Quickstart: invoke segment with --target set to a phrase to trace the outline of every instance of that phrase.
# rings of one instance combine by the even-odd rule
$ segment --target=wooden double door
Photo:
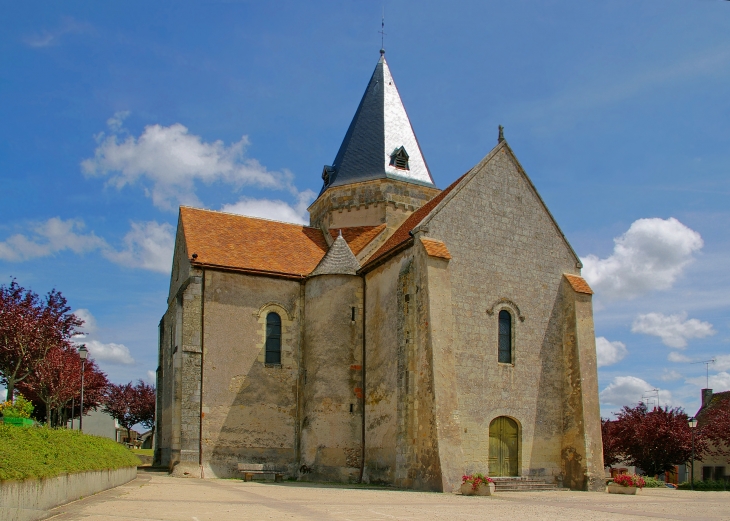
[[[493,477],[505,477],[518,475],[519,444],[519,428],[517,422],[509,417],[502,416],[496,418],[490,423],[489,432],[489,475]]]

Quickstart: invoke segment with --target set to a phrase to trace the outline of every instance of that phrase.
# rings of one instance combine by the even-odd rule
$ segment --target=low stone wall
[[[63,475],[52,478],[0,482],[0,518],[4,521],[32,521],[45,518],[49,515],[49,510],[59,505],[121,485],[135,479],[137,472],[136,466],[112,470],[94,471]]]

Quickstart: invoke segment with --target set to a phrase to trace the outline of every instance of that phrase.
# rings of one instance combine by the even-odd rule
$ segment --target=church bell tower
[[[381,50],[380,58],[332,165],[325,165],[322,172],[323,185],[318,197],[309,208],[310,224],[323,229],[386,225],[389,230],[395,229],[413,212],[441,191],[436,188],[385,58],[385,51]]]

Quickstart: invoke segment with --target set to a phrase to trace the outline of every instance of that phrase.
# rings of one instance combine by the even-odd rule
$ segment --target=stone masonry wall
[[[519,468],[520,475],[536,475],[558,480],[561,476],[562,403],[563,381],[562,344],[563,315],[560,291],[563,273],[578,273],[575,258],[507,148],[502,146],[489,161],[477,164],[475,175],[466,178],[435,213],[423,231],[427,236],[443,241],[453,257],[450,263],[454,326],[454,341],[460,423],[465,472],[488,472],[489,424],[497,416],[510,416],[520,425]],[[513,364],[498,364],[497,348],[498,340],[497,317],[501,309],[507,309],[513,317]]]
[[[303,409],[301,436],[301,480],[352,482],[358,481],[361,468],[362,384],[362,279],[354,275],[321,275],[307,279],[305,293],[305,317],[303,363],[304,376],[302,385]]]
[[[202,333],[201,329],[202,297],[202,274],[196,272],[182,294],[182,316],[181,339],[178,350],[179,356],[180,424],[180,462],[185,464],[186,468],[197,468],[199,464],[200,430]]]
[[[298,459],[297,452],[298,381],[300,361],[301,283],[296,281],[234,273],[205,270],[205,329],[203,381],[203,469],[205,477],[238,477],[237,463],[263,463],[282,470],[289,476],[296,476]],[[282,357],[280,365],[266,365],[263,358],[266,318],[269,311],[278,313],[282,321]]]
[[[406,379],[405,371],[408,362],[405,358],[404,345],[403,315],[399,309],[403,302],[399,281],[411,260],[412,256],[410,252],[395,257],[366,275],[366,334],[365,435],[366,443],[364,477],[365,482],[394,484],[397,480],[404,485],[403,480],[408,479],[407,468],[415,458],[409,448],[398,443],[398,439],[407,440],[407,400],[403,395]]]
[[[422,206],[440,192],[439,189],[391,179],[381,179],[330,188],[310,206],[310,225],[317,227],[323,226],[327,229],[339,227],[362,226],[374,226],[384,223],[391,229],[395,229],[414,211]]]

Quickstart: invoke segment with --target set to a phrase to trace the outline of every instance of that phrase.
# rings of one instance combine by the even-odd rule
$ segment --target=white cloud
[[[191,134],[183,124],[176,123],[168,127],[157,125],[147,126],[139,137],[129,136],[120,142],[117,135],[103,136],[93,158],[86,159],[81,163],[82,169],[89,176],[109,176],[109,183],[119,189],[140,181],[152,184],[144,188],[156,207],[172,210],[177,203],[200,206],[199,201],[195,193],[195,183],[199,181],[206,183],[223,182],[236,186],[251,185],[272,189],[296,190],[291,186],[292,175],[288,171],[278,172],[269,171],[255,159],[245,157],[245,150],[250,141],[244,135],[240,141],[227,146],[221,141],[204,142],[200,136]],[[119,121],[118,114],[109,121],[110,129],[115,130]]]
[[[134,365],[135,361],[127,347],[123,344],[111,343],[104,343],[94,338],[98,330],[97,322],[90,310],[81,308],[75,311],[74,314],[86,323],[80,328],[85,334],[75,335],[73,339],[77,346],[84,344],[88,349],[90,357],[97,361],[114,365]]]
[[[104,252],[104,256],[115,263],[132,268],[141,268],[162,273],[169,273],[171,269],[174,244],[174,229],[170,224],[152,221],[140,223],[131,222],[131,230],[125,235],[124,240],[125,247],[121,250],[115,250],[109,249]]]
[[[722,355],[714,356],[715,362],[716,363],[712,364],[713,369],[720,371],[725,371],[730,370],[730,354],[726,355]]]
[[[597,337],[596,341],[597,363],[598,367],[608,366],[618,362],[626,356],[628,352],[624,343],[617,341],[612,342],[603,337]]]
[[[18,262],[51,255],[64,250],[70,250],[78,254],[84,253],[107,246],[105,241],[92,232],[87,234],[81,233],[85,226],[82,220],[71,219],[64,221],[57,216],[44,222],[33,225],[29,235],[17,234],[10,237],[5,241],[0,242],[0,259],[13,262]]]
[[[91,357],[98,361],[113,364],[133,365],[135,362],[128,348],[124,344],[109,343],[105,343],[95,340],[84,340],[82,343],[86,345]]]
[[[57,216],[44,222],[32,225],[29,233],[13,235],[0,243],[0,259],[12,262],[20,262],[42,257],[50,256],[62,251],[69,250],[77,254],[82,254],[97,250],[105,257],[114,262],[128,267],[144,269],[168,274],[171,266],[174,243],[174,231],[172,226],[166,223],[148,222],[130,222],[130,230],[123,239],[124,248],[120,250],[113,248],[102,238],[95,235],[93,231],[89,233],[81,233],[85,226],[82,220],[75,219],[63,220]]]
[[[146,380],[148,384],[156,385],[156,372],[149,369],[146,373]]]
[[[702,248],[703,242],[700,234],[690,229],[674,218],[664,220],[659,218],[637,219],[623,235],[614,239],[615,244],[613,253],[605,259],[600,259],[594,255],[589,255],[583,258],[583,275],[599,297],[609,300],[624,299],[631,299],[655,290],[665,290],[671,288],[684,269],[693,259],[693,254]]]
[[[126,118],[130,115],[130,111],[117,111],[112,117],[107,120],[107,124],[110,129],[114,132],[118,132],[123,130],[123,123]]]
[[[79,309],[73,312],[75,316],[82,320],[84,323],[80,328],[86,335],[90,335],[96,333],[97,329],[96,319],[95,318],[88,309]]]
[[[59,25],[56,29],[49,31],[47,30],[27,36],[24,40],[27,45],[34,48],[40,48],[58,45],[62,36],[69,34],[94,33],[93,26],[87,23],[77,21],[70,17],[64,17]]]
[[[713,389],[714,392],[721,392],[730,390],[730,373],[723,371],[709,376],[709,382],[707,377],[703,376],[692,378],[687,378],[685,382],[696,385],[701,388],[708,388]]]
[[[682,375],[678,372],[674,370],[669,371],[665,369],[664,372],[660,378],[663,381],[674,381],[678,380],[682,378]]]
[[[687,340],[695,338],[702,338],[713,335],[717,333],[709,322],[703,322],[697,319],[687,319],[687,314],[683,313],[667,316],[660,313],[640,314],[633,322],[631,331],[635,333],[641,333],[659,337],[665,345],[677,349],[681,349],[687,347]]]
[[[693,359],[691,359],[685,355],[682,354],[677,352],[670,352],[668,356],[668,360],[672,362],[679,363],[691,363]]]
[[[309,221],[307,211],[309,205],[315,197],[314,191],[306,190],[297,195],[297,203],[293,206],[281,200],[242,198],[236,203],[224,205],[221,209],[221,211],[253,217],[263,218],[299,224],[308,224]]]
[[[2,402],[6,401],[7,393],[7,389],[2,389],[4,390],[0,390],[0,402]]]
[[[653,386],[642,379],[631,376],[620,376],[615,378],[599,395],[602,405],[611,405],[620,407],[626,405],[632,406],[641,401],[649,402],[651,399],[647,397],[649,395],[656,396],[656,393],[652,392]],[[673,401],[670,391],[666,390],[659,390],[659,401],[662,406]]]

